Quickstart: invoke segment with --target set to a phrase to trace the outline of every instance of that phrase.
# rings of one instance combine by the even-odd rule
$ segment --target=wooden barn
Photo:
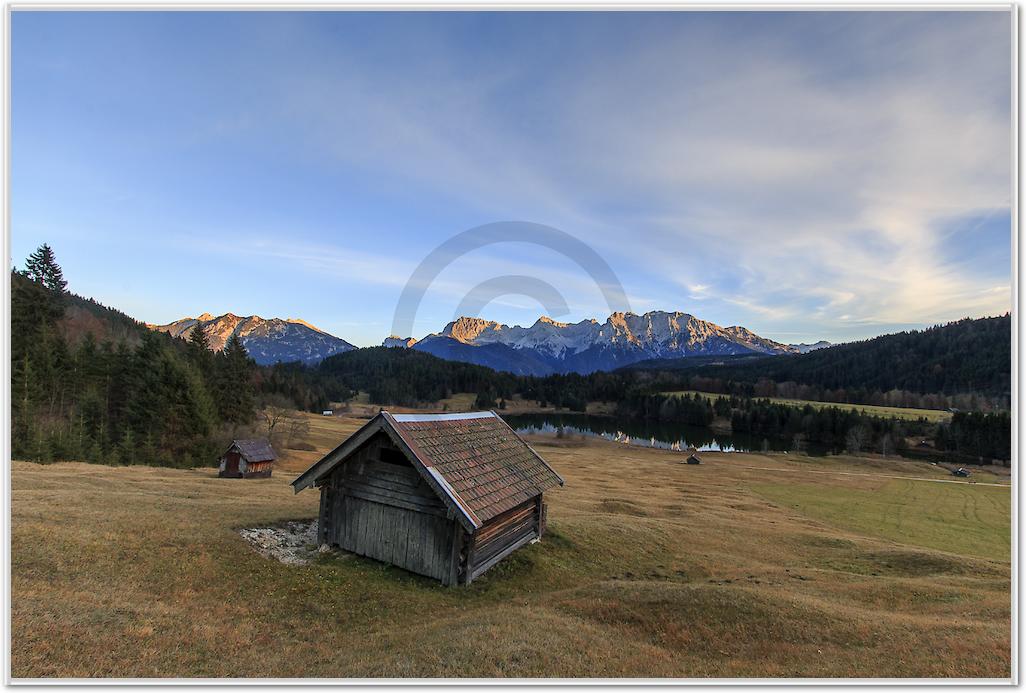
[[[544,491],[563,483],[563,479],[494,412],[451,414],[393,414],[383,411],[291,483],[296,492],[315,485],[321,492],[318,531],[319,541],[440,580],[445,585],[467,584],[517,549],[541,537],[545,527]]]
[[[276,455],[269,442],[265,439],[234,440],[219,460],[219,477],[230,478],[262,478],[271,476]]]

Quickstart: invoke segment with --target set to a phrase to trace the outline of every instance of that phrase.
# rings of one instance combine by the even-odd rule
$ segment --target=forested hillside
[[[266,391],[282,393],[311,411],[319,410],[332,401],[344,401],[360,390],[369,394],[370,400],[376,403],[409,406],[432,403],[460,392],[482,392],[491,389],[510,397],[518,388],[517,383],[520,379],[511,374],[472,364],[444,360],[426,353],[407,349],[383,347],[372,347],[330,356],[316,366],[304,367],[299,364],[279,364],[269,368],[263,386]]]
[[[467,392],[479,394],[483,403],[509,398],[516,394],[548,404],[582,410],[587,401],[616,401],[639,386],[637,375],[598,372],[589,375],[569,374],[543,377],[519,376],[478,365],[446,360],[417,350],[374,346],[331,356],[316,366],[306,367],[299,364],[281,364],[268,368],[262,383],[263,391],[283,394],[310,411],[317,411],[329,402],[343,401],[359,391],[366,392],[374,403],[408,406],[431,405],[456,393]],[[659,383],[668,388],[678,383],[679,379],[645,376],[645,387],[650,388]]]
[[[1011,390],[1011,320],[1009,314],[1000,317],[962,320],[920,331],[901,332],[797,355],[766,358],[744,363],[706,366],[698,370],[695,377],[708,379],[703,386],[730,383],[747,386],[750,393],[762,396],[794,397],[800,399],[909,406],[976,408],[985,404],[1007,406]],[[886,401],[888,392],[900,401]],[[926,397],[903,397],[902,392]]]
[[[12,272],[12,453],[17,458],[35,460],[79,460],[125,464],[140,463],[173,466],[210,465],[233,429],[254,419],[254,365],[237,339],[218,355],[207,350],[201,330],[188,343],[148,329],[122,313],[69,293],[60,267],[51,249],[44,244],[27,260],[24,270]]]

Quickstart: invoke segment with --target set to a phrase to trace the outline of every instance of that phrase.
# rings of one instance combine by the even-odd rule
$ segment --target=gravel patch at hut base
[[[302,565],[307,563],[317,555],[317,521],[309,522],[287,522],[280,526],[261,528],[245,528],[238,530],[241,536],[263,555],[289,565]]]

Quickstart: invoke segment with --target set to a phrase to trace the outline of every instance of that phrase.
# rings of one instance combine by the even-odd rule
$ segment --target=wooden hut
[[[232,478],[259,478],[271,476],[276,455],[268,440],[264,439],[244,439],[234,441],[222,455],[219,461],[219,477]]]
[[[690,465],[695,465],[702,464],[701,460],[697,453],[691,453],[687,459],[686,463]]]
[[[297,493],[312,485],[321,488],[318,541],[435,578],[447,585],[467,584],[517,549],[541,537],[545,527],[544,491],[562,483],[563,479],[494,412],[410,415],[382,411],[335,449],[291,483]]]

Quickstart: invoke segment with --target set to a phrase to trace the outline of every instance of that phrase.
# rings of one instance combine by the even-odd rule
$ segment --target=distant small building
[[[517,549],[543,536],[546,514],[543,492],[563,483],[563,479],[494,412],[447,414],[391,414],[384,410],[291,483],[296,492],[312,486],[321,488],[318,541],[440,580],[445,585],[466,585]]]
[[[244,439],[234,441],[222,455],[219,461],[219,477],[228,478],[262,478],[271,476],[276,455],[268,440],[264,439]]]
[[[329,409],[322,411],[322,415],[325,416],[333,416],[333,410]]]
[[[700,458],[696,453],[692,453],[687,459],[686,463],[690,465],[694,465],[703,464]]]

